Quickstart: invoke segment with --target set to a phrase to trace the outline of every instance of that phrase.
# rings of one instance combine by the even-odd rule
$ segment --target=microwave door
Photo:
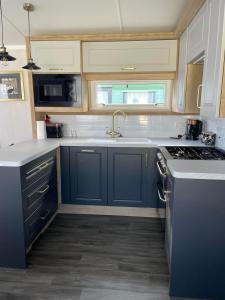
[[[65,83],[65,88],[66,92],[65,94],[67,95],[67,99],[65,99],[65,100],[73,105],[77,103],[77,84],[75,79],[71,79],[73,80],[66,80]]]
[[[55,80],[45,80],[44,82],[40,82],[39,85],[39,103],[43,105],[48,105],[52,106],[55,105],[57,106],[64,102],[66,97],[64,84],[65,83],[60,80],[59,81]]]

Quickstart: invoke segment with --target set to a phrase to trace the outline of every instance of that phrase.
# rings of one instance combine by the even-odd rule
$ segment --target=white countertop
[[[72,146],[105,147],[140,147],[145,148],[169,146],[205,146],[198,141],[177,140],[168,138],[126,138],[113,139],[107,138],[62,138],[63,139],[32,140],[14,145],[10,147],[0,149],[0,167],[19,167],[61,146]],[[179,160],[167,159],[167,163],[171,173],[176,178],[199,179],[204,179],[225,180],[225,161],[205,161]]]

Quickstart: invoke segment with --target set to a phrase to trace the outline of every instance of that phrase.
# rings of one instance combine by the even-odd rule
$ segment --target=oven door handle
[[[162,177],[166,177],[167,175],[167,171],[163,172],[162,171],[161,166],[159,160],[157,163],[157,167],[159,172]]]
[[[164,197],[162,195],[159,189],[158,190],[158,196],[161,201],[165,203],[167,202],[167,199]]]

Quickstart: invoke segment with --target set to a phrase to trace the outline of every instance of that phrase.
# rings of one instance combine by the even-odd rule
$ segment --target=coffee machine
[[[186,139],[189,140],[198,140],[200,135],[202,132],[202,121],[194,119],[187,119],[186,132]]]

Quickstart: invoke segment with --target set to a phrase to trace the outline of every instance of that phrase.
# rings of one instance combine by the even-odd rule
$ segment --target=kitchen
[[[0,197],[1,201],[0,218],[0,299],[163,299],[225,299],[224,219],[225,141],[225,97],[224,57],[225,49],[224,31],[225,17],[225,0],[128,1],[122,0],[69,1],[65,7],[58,1],[44,3],[34,0],[29,3],[1,0],[2,45],[0,52]]]

